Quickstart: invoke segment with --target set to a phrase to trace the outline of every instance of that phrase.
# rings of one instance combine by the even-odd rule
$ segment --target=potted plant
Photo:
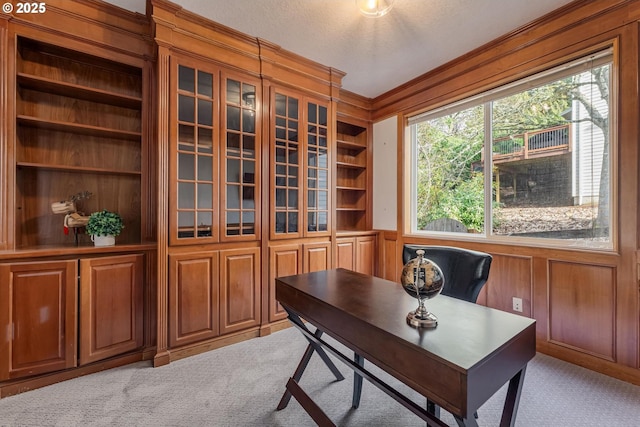
[[[119,235],[124,227],[121,216],[116,213],[105,210],[92,213],[89,218],[86,228],[87,233],[91,235],[91,240],[94,242],[95,246],[111,246],[115,245],[115,236]]]

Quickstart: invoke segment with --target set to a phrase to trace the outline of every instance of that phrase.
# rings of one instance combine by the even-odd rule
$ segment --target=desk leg
[[[338,381],[343,380],[344,377],[320,345],[305,336],[309,342],[309,344],[292,378],[297,383],[300,381],[301,377],[307,366],[314,352],[317,352],[321,358],[334,375]],[[276,409],[278,410],[284,409],[288,404],[292,396],[288,388],[286,389]],[[293,313],[289,312],[289,318],[294,324],[307,330],[311,334],[299,317]],[[317,329],[313,335],[318,339],[322,336],[323,332],[321,330]]]
[[[525,375],[526,369],[526,365],[510,380],[506,397],[500,427],[512,427],[515,425],[515,421]]]
[[[352,404],[352,408],[356,410],[359,406],[362,391],[363,377],[358,373],[354,370],[354,382]],[[359,367],[364,367],[364,357],[354,352],[354,361]]]
[[[432,401],[428,399],[427,398],[426,406],[426,410],[430,413],[434,415],[435,417],[440,418],[440,406],[436,404]]]

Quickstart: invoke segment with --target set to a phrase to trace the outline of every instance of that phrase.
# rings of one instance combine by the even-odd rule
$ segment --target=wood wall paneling
[[[401,254],[397,248],[397,238],[396,233],[380,232],[380,237],[378,238],[382,241],[381,248],[382,253],[380,269],[378,272],[381,277],[387,280],[398,282],[400,281],[400,276]]]
[[[549,340],[553,343],[566,346],[609,360],[615,360],[615,337],[616,267],[609,266],[587,265],[551,260],[549,266]]]
[[[377,262],[376,251],[376,236],[364,236],[356,238],[356,265],[355,270],[364,274],[371,275],[375,275]]]
[[[490,307],[523,315],[532,318],[532,261],[531,257],[526,257],[498,254],[494,254],[490,271],[489,278],[485,287],[485,299],[484,304]],[[523,311],[519,312],[513,311],[513,297],[521,298]]]

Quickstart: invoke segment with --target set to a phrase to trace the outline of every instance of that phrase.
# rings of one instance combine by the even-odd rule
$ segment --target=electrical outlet
[[[512,302],[513,308],[512,306],[513,311],[520,312],[522,312],[523,311],[522,306],[522,300],[521,298],[513,297]]]

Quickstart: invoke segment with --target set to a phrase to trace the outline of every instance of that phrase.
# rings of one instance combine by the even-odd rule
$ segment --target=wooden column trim
[[[169,192],[169,143],[170,95],[169,91],[170,65],[170,52],[165,46],[159,46],[157,66],[157,138],[158,156],[157,185],[158,189],[157,232],[157,347],[154,359],[154,366],[161,366],[170,363],[170,355],[168,349],[168,284],[169,280],[168,273],[168,244],[169,202],[167,196]]]
[[[10,72],[10,62],[12,65],[15,61],[10,58],[11,54],[6,54],[3,61],[0,61],[0,110],[3,114],[0,117],[2,124],[0,127],[0,176],[1,180],[0,189],[0,209],[4,210],[0,215],[7,220],[0,222],[0,249],[8,249],[12,239],[8,236],[9,230],[13,229],[13,218],[14,216],[12,211],[13,203],[9,204],[9,195],[14,187],[13,177],[14,173],[10,173],[11,155],[9,139],[13,132],[13,119],[14,115],[8,106],[13,105],[9,103]],[[3,14],[0,17],[0,52],[14,52],[14,49],[9,49],[8,22],[8,16]]]

